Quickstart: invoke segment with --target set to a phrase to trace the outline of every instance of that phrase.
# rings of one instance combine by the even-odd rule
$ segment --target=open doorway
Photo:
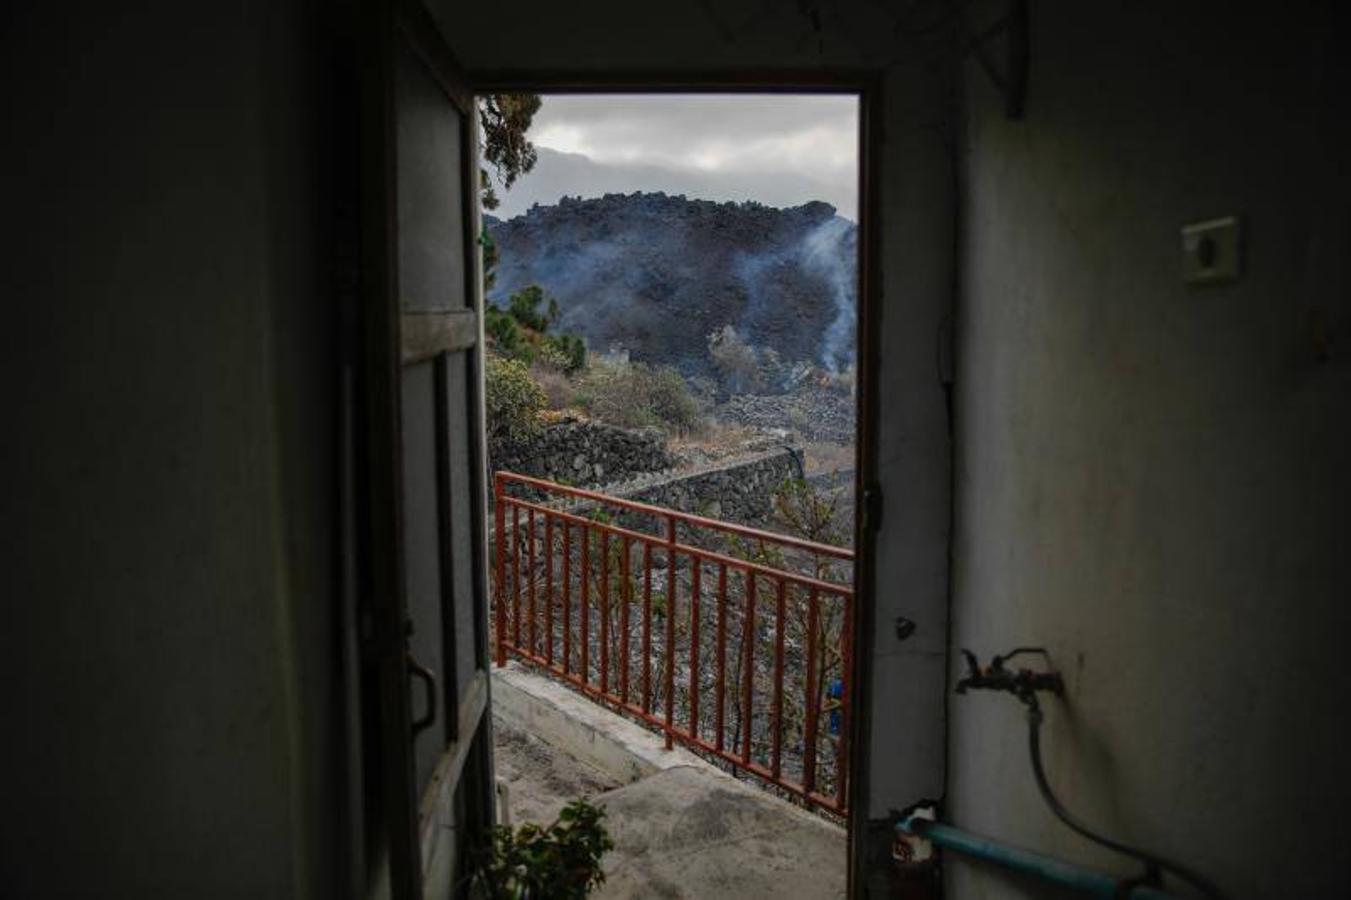
[[[759,861],[746,858],[734,834],[721,844],[727,859],[700,851],[727,893],[744,895],[793,876],[811,896],[844,895],[856,660],[860,322],[860,98],[856,93],[480,95],[484,153],[485,357],[490,503],[495,760],[501,813],[545,825],[577,797],[605,808],[624,875],[607,892],[633,897],[665,878],[679,895],[709,896],[680,849],[706,839],[689,806],[756,833],[782,833]]]

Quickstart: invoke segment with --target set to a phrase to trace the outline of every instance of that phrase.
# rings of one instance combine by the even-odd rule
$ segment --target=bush
[[[847,547],[851,541],[841,496],[838,492],[821,490],[804,479],[790,478],[781,484],[772,496],[772,504],[777,522],[787,533],[818,543]]]
[[[549,336],[545,338],[541,350],[547,350],[559,355],[564,361],[561,369],[568,374],[574,374],[580,371],[585,367],[587,359],[587,350],[585,342],[581,336],[573,334],[562,334],[555,336]]]
[[[642,363],[614,361],[595,362],[578,381],[577,402],[594,418],[622,427],[660,426],[681,433],[699,429],[704,425],[701,408],[691,394],[682,375],[670,367],[653,368]]]
[[[474,855],[473,896],[485,898],[559,898],[563,900],[580,900],[606,880],[600,860],[614,845],[602,822],[606,812],[583,800],[575,800],[564,807],[556,821],[545,828],[528,822],[515,830],[505,826],[496,826],[491,831],[491,843],[478,849]]]
[[[531,285],[511,295],[508,300],[508,312],[518,323],[543,334],[556,321],[560,313],[557,301],[551,297],[545,304],[546,295],[538,285]],[[541,306],[545,307],[544,312],[539,311]]]
[[[530,349],[515,318],[492,303],[486,303],[485,308],[484,327],[486,335],[491,341],[494,350],[506,357],[519,358],[529,353]]]
[[[545,363],[569,374],[578,372],[585,366],[587,355],[585,341],[580,335],[572,334],[551,335],[546,333],[558,320],[560,311],[557,301],[547,296],[539,286],[532,285],[508,297],[506,310],[491,302],[485,304],[484,329],[492,349],[500,355],[529,364],[542,358]]]
[[[722,386],[726,394],[760,393],[766,388],[766,377],[756,350],[729,324],[708,335],[708,349],[715,368],[719,374]]]
[[[545,394],[548,410],[562,410],[567,408],[574,402],[575,390],[571,380],[558,368],[542,363],[537,359],[536,364],[530,368],[530,375]]]
[[[538,347],[533,360],[533,370],[544,370],[562,373],[566,372],[571,362],[570,358],[552,342],[547,340]]]
[[[648,368],[646,378],[648,399],[653,415],[658,421],[674,428],[681,433],[687,433],[702,427],[701,410],[693,397],[683,376],[676,370],[670,367]]]
[[[546,406],[547,398],[524,364],[518,360],[506,359],[491,354],[486,357],[485,370],[486,421],[491,455],[496,455],[504,446],[521,444],[537,434],[541,425],[540,414]]]

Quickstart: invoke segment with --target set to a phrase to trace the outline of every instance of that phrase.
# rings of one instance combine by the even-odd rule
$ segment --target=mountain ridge
[[[593,351],[626,349],[635,360],[676,366],[688,375],[709,374],[707,335],[729,324],[755,346],[774,349],[784,361],[809,361],[834,370],[853,363],[857,294],[857,227],[821,200],[781,209],[753,202],[717,202],[661,193],[634,192],[587,199],[563,197],[557,205],[539,205],[507,221],[485,216],[485,226],[500,255],[489,299],[502,304],[510,294],[535,283],[560,302],[558,330],[582,333]]]

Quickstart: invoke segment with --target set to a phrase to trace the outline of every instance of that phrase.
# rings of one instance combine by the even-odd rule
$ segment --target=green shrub
[[[475,852],[472,896],[495,900],[502,898],[556,898],[560,900],[580,900],[606,880],[600,860],[614,845],[602,823],[605,811],[583,800],[576,800],[564,807],[556,821],[545,828],[528,822],[515,830],[505,826],[495,826],[491,832],[491,843]]]
[[[505,446],[523,443],[536,434],[541,426],[540,415],[547,403],[544,392],[531,376],[524,363],[488,354],[485,363],[486,420],[490,452],[494,454]]]
[[[538,346],[533,361],[536,368],[558,372],[565,372],[570,363],[570,358],[552,341],[547,339]]]
[[[584,368],[587,357],[585,341],[579,334],[550,335],[545,332],[557,322],[560,312],[557,300],[548,297],[538,285],[532,285],[508,297],[506,310],[491,301],[485,304],[484,329],[493,350],[502,356],[530,363],[540,360],[546,365],[570,375]]]
[[[659,426],[682,433],[700,429],[704,423],[700,407],[691,394],[682,375],[674,369],[667,367],[654,368],[642,363],[614,361],[595,361],[578,382],[577,403],[594,418],[621,427]]]
[[[560,311],[557,301],[551,297],[545,304],[546,295],[538,285],[531,285],[511,295],[508,299],[508,313],[520,324],[538,332],[545,332],[557,320]],[[539,308],[544,305],[544,312]]]
[[[486,335],[490,340],[495,351],[503,356],[528,361],[533,354],[515,318],[492,303],[486,303],[485,308],[484,327]]]
[[[561,370],[570,375],[580,371],[585,367],[587,359],[587,349],[584,339],[578,335],[572,334],[563,334],[555,336],[545,337],[544,347],[548,348],[560,355],[565,360]]]
[[[699,407],[691,394],[684,378],[677,370],[669,367],[650,368],[646,378],[648,399],[654,415],[659,421],[673,427],[683,434],[701,427],[702,419]]]

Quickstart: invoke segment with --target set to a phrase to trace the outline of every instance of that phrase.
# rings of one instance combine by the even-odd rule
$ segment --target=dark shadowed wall
[[[5,9],[0,69],[6,122],[0,166],[5,226],[0,282],[7,315],[0,336],[5,438],[0,441],[4,599],[0,809],[0,866],[6,896],[333,896],[337,877],[334,706],[336,688],[333,378],[323,90],[319,51],[325,21],[303,2],[183,5],[165,3],[71,7],[22,3]]]

